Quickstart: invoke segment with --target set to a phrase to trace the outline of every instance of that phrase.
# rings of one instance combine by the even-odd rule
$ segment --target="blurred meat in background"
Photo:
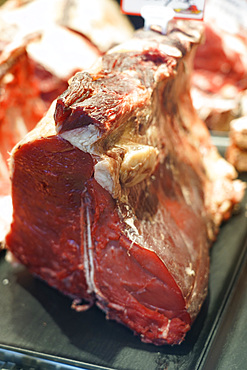
[[[244,110],[244,102],[246,102],[247,84],[247,30],[236,17],[223,11],[224,9],[216,7],[217,4],[212,0],[208,0],[206,4],[205,22],[205,41],[197,50],[195,58],[194,71],[192,81],[192,96],[195,108],[196,108],[200,117],[207,125],[210,130],[215,131],[228,132],[230,128],[230,124],[231,120],[246,114],[247,106]]]

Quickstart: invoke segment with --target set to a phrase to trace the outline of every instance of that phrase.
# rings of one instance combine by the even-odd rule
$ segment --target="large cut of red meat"
[[[74,307],[81,311],[88,305],[96,303],[108,317],[126,325],[139,335],[143,341],[160,345],[180,343],[200,310],[207,293],[209,266],[209,246],[216,236],[222,221],[230,216],[233,205],[241,199],[244,185],[238,180],[234,180],[236,170],[221,157],[211,142],[208,131],[193,109],[190,94],[190,77],[195,49],[201,38],[201,26],[197,23],[185,23],[177,21],[170,24],[168,34],[164,36],[152,31],[138,31],[132,40],[111,50],[89,71],[76,74],[65,92],[55,100],[47,114],[33,131],[13,149],[11,162],[14,215],[11,230],[6,239],[7,248],[33,273],[74,299]]]

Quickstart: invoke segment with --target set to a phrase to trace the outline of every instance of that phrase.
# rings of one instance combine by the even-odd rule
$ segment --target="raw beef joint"
[[[74,305],[79,311],[95,303],[105,312],[106,316],[128,326],[145,341],[159,345],[180,343],[200,310],[207,293],[209,266],[209,246],[216,236],[221,222],[229,217],[234,204],[241,200],[244,185],[236,177],[235,169],[221,157],[211,142],[208,131],[193,109],[190,94],[190,77],[196,45],[200,42],[202,30],[199,23],[184,23],[178,21],[170,24],[167,36],[151,31],[138,30],[132,39],[106,53],[89,71],[77,73],[70,82],[68,89],[54,101],[48,112],[35,129],[14,148],[11,161],[12,179],[12,192],[14,212],[11,230],[6,239],[7,247],[31,272],[74,299]]]

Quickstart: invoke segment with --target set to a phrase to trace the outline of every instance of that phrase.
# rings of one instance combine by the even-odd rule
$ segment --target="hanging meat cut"
[[[7,247],[31,272],[74,299],[74,305],[79,311],[95,302],[108,317],[126,325],[147,342],[159,345],[180,343],[200,310],[207,293],[209,266],[209,247],[216,236],[221,222],[230,216],[232,208],[242,198],[244,186],[236,177],[235,169],[221,157],[211,142],[208,130],[195,113],[190,96],[190,77],[196,45],[201,41],[202,27],[197,23],[177,21],[170,24],[168,32],[165,36],[153,31],[137,31],[133,39],[111,50],[89,71],[76,74],[65,92],[55,100],[47,114],[33,131],[13,149],[11,163],[14,216],[11,230],[6,239]]]

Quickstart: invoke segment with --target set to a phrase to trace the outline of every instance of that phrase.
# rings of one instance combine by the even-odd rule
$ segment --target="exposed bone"
[[[120,170],[120,179],[121,183],[128,187],[130,187],[139,183],[150,176],[154,171],[157,163],[158,151],[156,148],[146,145],[133,144],[129,145],[125,145],[126,153],[122,162]]]
[[[121,193],[121,187],[119,181],[119,175],[120,163],[116,159],[106,156],[105,156],[103,160],[100,161],[95,165],[94,170],[94,177],[97,182],[113,196],[113,198],[117,198]]]

